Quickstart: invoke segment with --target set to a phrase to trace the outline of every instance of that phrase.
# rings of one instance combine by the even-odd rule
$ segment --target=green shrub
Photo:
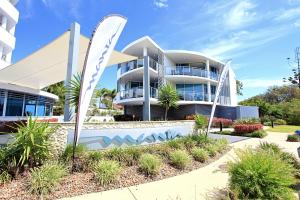
[[[262,124],[265,126],[272,126],[272,123],[269,121],[265,122]]]
[[[291,185],[295,184],[294,171],[292,166],[282,161],[277,154],[271,154],[267,151],[257,151],[250,149],[248,149],[243,151],[237,152],[238,159],[234,162],[229,163],[230,186],[231,190],[235,192],[239,199],[293,199],[293,192],[290,188]]]
[[[215,145],[217,152],[221,152],[220,153],[227,149],[229,143],[227,139],[223,138],[222,139],[218,139],[215,143],[214,145]]]
[[[162,163],[161,159],[157,156],[150,154],[143,154],[140,159],[139,162],[139,168],[147,175],[154,175],[159,173],[160,168],[162,164]]]
[[[271,152],[279,155],[282,151],[281,150],[279,146],[277,144],[265,142],[261,142],[258,148],[264,150],[268,152]]]
[[[188,153],[182,150],[176,150],[172,152],[171,152],[169,156],[171,164],[177,168],[179,169],[183,169],[187,167],[188,163],[189,165],[191,161],[191,159]]]
[[[105,151],[105,156],[107,159],[114,160],[119,162],[130,166],[136,164],[140,156],[141,156],[142,150],[141,148],[133,147],[119,148],[121,147],[115,147]]]
[[[144,152],[146,153],[157,154],[165,158],[166,158],[170,155],[169,154],[172,150],[169,145],[165,143],[160,143],[162,144],[152,145],[148,146],[144,148]]]
[[[258,131],[254,131],[254,132],[250,134],[250,137],[261,138],[263,138],[267,136],[267,132],[263,130],[256,130]]]
[[[34,194],[37,195],[46,195],[50,193],[59,183],[63,177],[67,174],[67,171],[65,167],[61,164],[55,163],[57,164],[46,164],[42,166],[39,168],[35,168],[31,170],[31,172],[29,182],[29,191]]]
[[[206,116],[202,115],[196,115],[195,118],[195,128],[198,130],[203,131],[201,132],[205,131],[205,129],[208,125],[208,120]]]
[[[259,124],[261,122],[260,119],[255,118],[252,118],[248,119],[240,119],[235,121],[234,124]]]
[[[68,144],[63,153],[62,156],[61,156],[63,160],[68,162],[68,161],[72,160],[73,152],[73,144]],[[85,157],[86,153],[87,155],[88,150],[86,146],[82,144],[78,144],[75,149],[75,156],[78,157]]]
[[[101,185],[107,185],[117,180],[121,171],[121,168],[118,162],[109,160],[102,160],[95,164],[94,169],[94,173],[96,178]]]
[[[206,151],[208,152],[209,156],[213,157],[217,155],[219,149],[218,148],[215,144],[209,144],[205,146]]]
[[[89,161],[93,162],[97,162],[103,159],[104,157],[104,152],[102,151],[92,151],[88,152],[88,157]]]
[[[170,148],[175,149],[183,149],[183,145],[182,140],[178,139],[173,139],[166,142],[166,143]]]
[[[193,140],[192,136],[186,136],[184,137],[179,139],[179,141],[180,139],[186,149],[189,151],[191,151],[197,144],[197,142]]]
[[[11,181],[12,177],[7,171],[4,171],[0,173],[0,185],[4,184],[10,181]]]
[[[209,154],[208,153],[205,149],[199,148],[196,148],[192,149],[191,153],[193,157],[196,161],[203,162],[204,162],[209,158]]]
[[[124,153],[127,155],[125,161],[127,165],[131,166],[137,163],[137,162],[142,154],[141,149],[137,147],[128,147],[124,149]]]
[[[295,134],[291,135],[288,135],[287,140],[289,142],[299,142],[299,136]]]
[[[213,140],[205,135],[206,134],[194,134],[192,135],[191,136],[192,140],[194,140],[195,141],[197,146],[203,146],[212,142]]]
[[[30,117],[26,123],[21,123],[17,124],[17,133],[15,133],[14,141],[8,145],[5,149],[7,150],[4,155],[7,163],[12,162],[16,159],[18,167],[22,167],[25,165],[29,166],[30,168],[41,165],[45,161],[50,157],[51,144],[49,139],[53,132],[54,132],[55,128],[51,128],[48,123],[44,122],[38,122]]]
[[[285,120],[281,119],[276,119],[274,122],[274,124],[279,125],[286,125],[287,123]]]

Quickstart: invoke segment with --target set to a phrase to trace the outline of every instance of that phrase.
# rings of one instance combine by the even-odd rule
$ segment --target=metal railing
[[[200,68],[187,66],[166,66],[165,69],[166,75],[177,75],[194,76],[208,78],[208,74],[210,74],[210,79],[217,80],[218,80],[219,76],[217,73],[212,72],[208,73],[208,71]]]
[[[144,67],[144,59],[139,59],[131,61],[124,63],[122,63],[120,69],[121,75],[129,71],[139,68]],[[149,67],[155,70],[156,72],[158,69],[159,65],[155,60],[150,57],[149,58]]]
[[[143,87],[135,87],[133,88],[132,88],[125,90],[119,92],[119,96],[120,100],[127,99],[135,98],[139,98],[143,97]],[[158,89],[156,88],[150,87],[150,97],[153,98],[157,98],[158,96]]]

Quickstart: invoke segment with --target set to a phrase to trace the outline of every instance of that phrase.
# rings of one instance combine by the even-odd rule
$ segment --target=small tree
[[[168,84],[165,85],[159,88],[158,100],[161,106],[165,108],[165,115],[164,117],[166,121],[167,119],[167,115],[170,108],[172,107],[176,108],[177,107],[177,103],[179,99],[179,96],[176,90],[172,85]]]
[[[207,117],[206,117],[202,115],[196,115],[195,118],[195,127],[197,131],[198,134],[200,130],[201,135],[204,131],[205,131],[208,125],[208,121]]]

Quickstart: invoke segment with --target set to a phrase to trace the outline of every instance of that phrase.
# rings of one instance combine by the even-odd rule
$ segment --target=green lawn
[[[293,133],[297,130],[300,130],[300,126],[286,125],[279,125],[277,126],[273,127],[275,128],[271,128],[271,127],[267,129],[267,131],[276,132],[289,133]]]

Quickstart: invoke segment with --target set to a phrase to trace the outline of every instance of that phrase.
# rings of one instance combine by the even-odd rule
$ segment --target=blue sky
[[[243,96],[239,100],[264,92],[270,85],[282,85],[282,78],[290,75],[291,69],[286,61],[286,57],[293,57],[293,50],[296,46],[300,46],[300,0],[226,0],[137,0],[26,0],[20,0],[17,6],[20,12],[20,19],[16,29],[17,44],[13,56],[13,62],[20,60],[49,42],[67,30],[72,22],[76,21],[81,24],[81,33],[88,37],[100,19],[109,14],[117,13],[128,17],[128,22],[115,49],[120,50],[134,40],[145,35],[150,35],[163,49],[182,49],[199,51],[221,59],[233,59],[232,67],[235,71],[237,78],[243,82],[244,86]],[[100,81],[101,87],[116,88],[116,67],[112,67],[106,70]]]

